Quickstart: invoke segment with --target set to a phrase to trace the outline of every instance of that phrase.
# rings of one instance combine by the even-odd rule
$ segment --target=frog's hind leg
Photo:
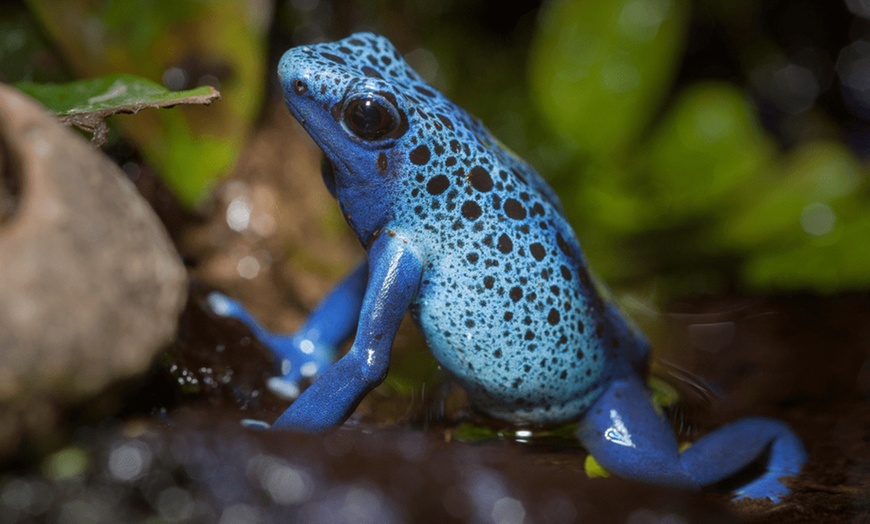
[[[288,399],[293,399],[298,396],[300,382],[305,379],[313,379],[320,375],[336,360],[338,347],[353,334],[358,322],[360,309],[367,282],[367,263],[363,262],[338,283],[312,312],[304,323],[294,334],[273,333],[262,326],[241,303],[217,292],[209,293],[208,300],[212,310],[219,315],[237,319],[249,327],[253,333],[275,356],[280,363],[281,375],[269,380],[269,388],[275,393]]]
[[[667,422],[653,408],[646,389],[639,377],[632,376],[613,381],[582,419],[577,431],[578,437],[587,449],[604,468],[619,476],[649,483],[697,490],[730,477],[756,461],[767,457],[766,471],[736,491],[738,497],[757,498],[767,497],[776,502],[791,492],[780,478],[797,475],[808,457],[797,436],[783,422],[765,418],[746,418],[726,425],[708,434],[680,454],[677,441]]]

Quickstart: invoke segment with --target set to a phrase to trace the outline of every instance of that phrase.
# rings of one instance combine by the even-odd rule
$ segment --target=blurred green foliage
[[[55,82],[67,80],[68,76],[63,66],[42,34],[38,25],[29,12],[21,6],[0,3],[0,81],[9,82],[31,81],[36,82]]]
[[[531,94],[551,135],[571,154],[562,161],[561,174],[554,181],[595,271],[610,284],[646,286],[654,282],[665,295],[722,291],[735,286],[758,291],[812,290],[826,292],[870,287],[870,199],[867,168],[841,143],[829,140],[806,140],[784,154],[761,126],[758,115],[743,89],[731,83],[712,81],[681,86],[669,99],[665,96],[674,80],[676,59],[681,55],[690,4],[681,0],[555,0],[546,4],[534,41],[529,71]]]
[[[119,119],[116,124],[139,148],[146,160],[158,169],[166,183],[185,206],[194,207],[204,199],[215,182],[230,170],[259,109],[267,74],[265,70],[266,34],[271,5],[265,0],[248,1],[220,0],[205,2],[193,0],[27,0],[28,5],[77,77],[93,77],[125,72],[162,82],[176,91],[208,84],[220,89],[223,100],[209,108],[185,107],[174,110],[142,113],[134,119]]]
[[[557,0],[546,6],[538,26],[535,48],[529,70],[533,96],[548,123],[559,133],[568,137],[583,151],[593,155],[619,154],[632,144],[654,113],[647,109],[660,103],[670,83],[670,76],[678,61],[688,18],[688,3],[684,0],[575,1]]]
[[[559,192],[594,271],[613,287],[660,290],[664,296],[732,290],[832,292],[870,287],[870,225],[868,169],[844,144],[842,122],[821,124],[833,133],[800,127],[827,117],[792,118],[787,149],[762,124],[751,98],[765,92],[759,81],[771,82],[796,52],[781,49],[758,20],[766,6],[748,1],[690,0],[557,0],[500,4],[490,0],[404,0],[389,4],[363,1],[312,0],[276,3],[272,40],[281,49],[266,49],[266,30],[274,5],[266,0],[129,0],[26,0],[28,6],[77,78],[125,71],[158,81],[175,90],[217,82],[224,99],[213,107],[151,112],[117,122],[186,205],[195,206],[232,164],[259,108],[266,80],[275,73],[263,67],[289,45],[339,38],[358,30],[374,30],[390,37],[423,76],[485,121],[493,132],[538,167]],[[0,56],[32,56],[15,67],[0,66],[0,74],[9,80],[58,80],[58,69],[29,17],[0,18]],[[730,74],[696,72],[685,77],[689,41],[716,27],[727,45]],[[818,49],[835,62],[839,47]],[[807,87],[785,83],[786,87],[805,93]]]

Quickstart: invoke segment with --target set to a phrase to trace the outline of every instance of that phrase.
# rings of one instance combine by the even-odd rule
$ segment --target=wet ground
[[[866,522],[870,515],[870,451],[867,350],[870,345],[870,329],[860,327],[860,313],[870,310],[870,295],[823,299],[807,297],[706,300],[680,306],[681,312],[668,315],[665,324],[675,346],[698,352],[698,327],[723,330],[732,322],[732,341],[712,357],[681,362],[678,369],[695,377],[693,384],[674,378],[676,363],[665,365],[684,400],[670,415],[685,437],[696,437],[707,428],[741,415],[761,414],[785,418],[806,441],[812,460],[792,485],[795,493],[778,506],[762,501],[732,503],[723,489],[694,493],[651,487],[617,479],[588,478],[583,467],[585,453],[568,438],[558,435],[504,438],[468,430],[469,417],[460,399],[434,369],[428,380],[406,390],[389,380],[369,397],[345,426],[320,437],[244,429],[239,422],[245,418],[273,420],[286,405],[263,388],[272,368],[267,355],[240,325],[225,323],[203,308],[202,288],[196,288],[181,324],[180,341],[155,369],[147,383],[129,395],[121,417],[81,425],[68,445],[34,464],[22,463],[2,476],[0,522],[142,522],[154,517],[167,522],[372,522],[471,522]],[[419,347],[398,348],[398,370],[426,353]]]
[[[624,306],[652,338],[656,349],[655,373],[679,390],[682,400],[668,413],[683,438],[692,439],[725,422],[746,415],[767,415],[787,420],[806,443],[811,462],[792,483],[795,492],[777,507],[765,501],[731,503],[726,486],[693,494],[614,479],[589,478],[584,470],[585,452],[560,433],[522,433],[489,426],[466,411],[462,395],[447,382],[409,323],[400,332],[389,379],[369,396],[344,426],[319,437],[242,428],[241,419],[272,421],[288,405],[265,389],[265,380],[274,373],[274,362],[242,326],[211,314],[204,306],[204,294],[216,287],[245,301],[271,327],[290,330],[360,252],[344,229],[317,176],[317,153],[281,111],[255,136],[235,178],[223,187],[209,221],[185,218],[145,172],[136,180],[168,224],[195,278],[176,341],[144,380],[120,388],[70,416],[70,434],[52,450],[32,450],[0,473],[0,522],[452,522],[870,522],[870,296],[708,297],[669,303],[659,311],[629,300]]]

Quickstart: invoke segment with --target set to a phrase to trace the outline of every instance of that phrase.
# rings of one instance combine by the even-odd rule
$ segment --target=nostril
[[[297,95],[301,95],[307,92],[308,88],[305,82],[300,79],[296,79],[293,83],[293,90]]]

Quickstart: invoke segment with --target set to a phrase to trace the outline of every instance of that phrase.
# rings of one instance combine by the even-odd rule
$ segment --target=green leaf
[[[204,86],[189,90],[174,92],[146,79],[126,74],[115,74],[100,78],[82,80],[61,84],[40,84],[28,82],[18,83],[16,87],[38,101],[44,106],[59,116],[64,123],[73,125],[93,133],[93,142],[100,146],[106,142],[108,129],[104,118],[121,113],[136,113],[145,108],[163,108],[186,104],[208,104],[220,99],[220,93],[210,86]]]
[[[584,470],[588,478],[605,478],[610,476],[610,474],[591,454],[586,456],[584,463]]]
[[[464,422],[453,428],[452,433],[453,438],[460,442],[469,443],[475,443],[490,440],[498,439],[500,436],[496,428],[472,423]]]
[[[220,98],[219,94],[213,87],[205,86],[183,91],[171,91],[147,79],[127,74],[112,74],[104,77],[82,80],[61,84],[41,84],[29,82],[17,83],[16,87],[38,101],[51,111],[60,116],[70,116],[88,114],[96,114],[103,118],[118,113],[135,113],[146,108],[168,107],[180,104],[208,104]]]
[[[535,101],[550,127],[573,140],[581,151],[594,157],[610,156],[625,150],[650,122],[665,94],[680,56],[686,30],[689,6],[685,0],[595,0],[585,1],[555,0],[545,6],[532,51],[530,67],[530,82]]]

